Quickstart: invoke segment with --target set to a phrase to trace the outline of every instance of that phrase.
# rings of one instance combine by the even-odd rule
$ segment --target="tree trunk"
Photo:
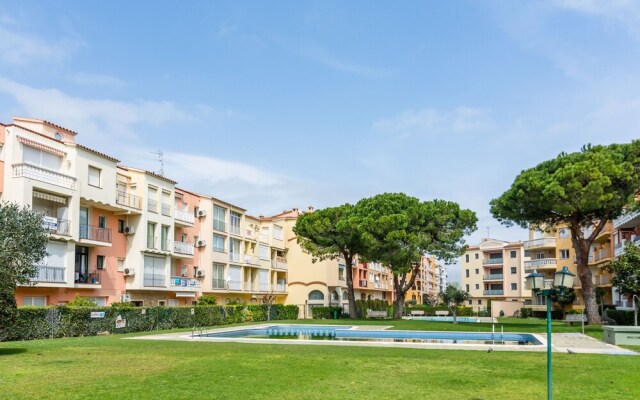
[[[593,239],[602,229],[603,225],[598,227],[589,238],[584,238],[582,234],[581,227],[569,226],[572,234],[572,241],[576,256],[577,273],[581,283],[582,289],[582,294],[588,323],[592,325],[601,325],[601,320],[597,306],[595,285],[592,279],[592,274],[588,266],[589,252]]]
[[[400,295],[399,296],[397,290],[396,292],[396,299],[394,303],[395,307],[393,319],[402,319],[404,308],[405,303],[404,294]],[[398,287],[395,288],[398,289]]]
[[[401,277],[395,273],[393,275],[394,289],[396,296],[394,315],[394,319],[401,319],[404,309],[405,299],[405,295],[408,290],[412,287],[415,282],[417,272],[420,266],[418,262],[416,265],[414,265],[411,271],[411,277],[407,283],[406,278],[406,272]]]
[[[345,268],[347,288],[347,292],[349,308],[349,315],[351,319],[357,319],[357,316],[355,302],[355,296],[353,286],[353,270],[352,266],[353,258],[350,254],[343,254],[345,261]]]

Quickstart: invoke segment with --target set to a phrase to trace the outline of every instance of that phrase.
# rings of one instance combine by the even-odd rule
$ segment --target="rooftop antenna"
[[[158,173],[160,176],[164,176],[164,169],[163,152],[160,150],[156,151],[158,152],[152,152],[150,153],[156,155],[160,165],[160,169]]]
[[[487,233],[487,238],[490,238],[490,227],[488,226],[486,227]]]

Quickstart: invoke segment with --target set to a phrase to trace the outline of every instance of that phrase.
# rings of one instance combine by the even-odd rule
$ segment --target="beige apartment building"
[[[485,238],[478,245],[470,246],[461,258],[462,288],[470,294],[468,305],[477,311],[486,309],[490,298],[492,301],[523,302],[530,299],[531,291],[525,289],[525,265],[528,261],[522,242],[508,242],[489,238]]]

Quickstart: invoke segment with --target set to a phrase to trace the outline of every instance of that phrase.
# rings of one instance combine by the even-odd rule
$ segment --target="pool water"
[[[274,325],[270,326],[232,330],[203,334],[202,337],[221,338],[283,339],[292,340],[320,340],[408,343],[472,344],[513,345],[537,345],[542,344],[531,334],[514,333],[468,332],[414,331],[374,330],[354,329],[350,326],[298,325]]]

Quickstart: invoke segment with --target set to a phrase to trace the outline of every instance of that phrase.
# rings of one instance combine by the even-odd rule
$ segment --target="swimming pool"
[[[343,326],[317,325],[269,325],[257,327],[234,329],[207,333],[195,336],[210,338],[232,338],[265,339],[310,340],[346,341],[367,342],[420,343],[460,344],[523,345],[538,345],[542,344],[534,335],[521,333],[463,332],[420,331],[384,330],[368,330],[363,327]]]

